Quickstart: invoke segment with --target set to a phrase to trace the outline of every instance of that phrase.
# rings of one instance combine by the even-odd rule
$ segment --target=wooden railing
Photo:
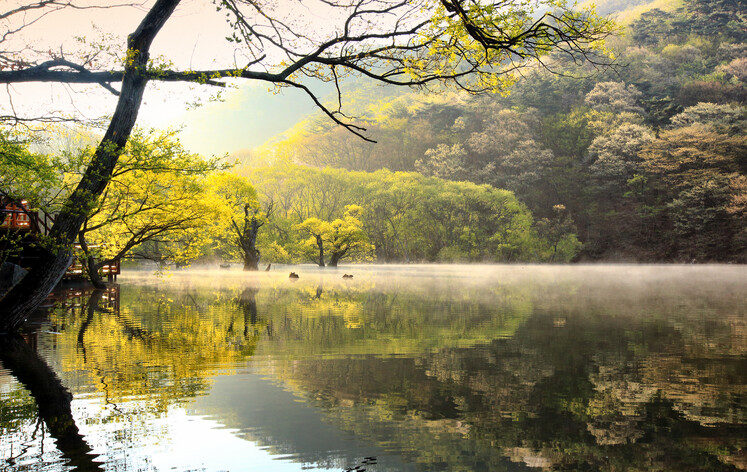
[[[2,217],[2,223],[0,223],[0,230],[5,230],[26,232],[39,235],[48,235],[55,221],[54,217],[41,210],[34,211],[29,209],[25,200],[20,201],[16,201],[5,195],[5,197],[0,190],[0,217]],[[64,277],[69,278],[83,277],[86,275],[85,268],[82,261],[75,257],[72,263],[66,272]],[[115,261],[102,267],[100,271],[103,276],[107,276],[110,280],[114,279],[116,275],[120,274],[120,261]]]
[[[29,210],[25,201],[13,201],[3,196],[0,200],[0,213],[3,217],[0,226],[3,229],[18,230],[22,231],[27,230],[44,235],[48,235],[54,223],[54,217],[41,210]]]
[[[23,208],[11,203],[12,204],[6,204],[6,206],[0,210],[4,217],[0,227],[6,229],[22,230],[31,228],[31,219],[28,214]]]

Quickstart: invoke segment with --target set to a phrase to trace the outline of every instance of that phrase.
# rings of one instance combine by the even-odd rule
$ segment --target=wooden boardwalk
[[[30,210],[25,200],[18,201],[5,196],[0,196],[0,236],[11,234],[15,236],[14,240],[19,244],[18,250],[9,255],[8,262],[12,262],[22,267],[27,267],[36,258],[40,257],[43,245],[42,238],[49,233],[55,221],[54,217],[41,210]],[[83,263],[78,257],[74,257],[72,262],[63,278],[86,278],[86,272]],[[116,275],[120,274],[120,264],[118,260],[114,263],[103,266],[101,270],[102,276],[107,276],[111,282],[116,279]],[[5,238],[7,242],[11,238]],[[75,248],[79,249],[77,243]]]

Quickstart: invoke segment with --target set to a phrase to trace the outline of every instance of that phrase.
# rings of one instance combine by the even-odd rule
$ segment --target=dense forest
[[[451,90],[421,91],[365,85],[353,78],[343,85],[347,112],[376,143],[366,141],[324,117],[312,116],[259,148],[219,159],[193,155],[179,143],[178,133],[142,129],[133,134],[101,200],[82,225],[77,248],[95,282],[101,265],[116,259],[148,259],[164,265],[204,261],[241,261],[249,271],[263,264],[303,262],[335,266],[341,261],[414,262],[561,262],[578,261],[747,262],[747,34],[742,3],[728,0],[688,0],[659,9],[641,5],[620,14],[622,27],[606,46],[615,58],[613,66],[578,65],[562,54],[523,74],[505,94],[471,95]],[[25,199],[31,207],[55,215],[90,161],[97,138],[69,128],[49,127],[44,136],[31,138],[15,131],[0,132],[4,164],[0,205]],[[0,243],[0,261],[12,260],[24,244],[5,232]],[[602,12],[620,10],[619,4],[601,4]]]
[[[651,9],[634,18],[608,46],[617,53],[616,66],[600,70],[587,66],[580,68],[560,57],[546,70],[542,68],[517,81],[507,96],[474,97],[455,94],[402,94],[371,87],[354,90],[352,113],[359,115],[378,144],[369,143],[313,117],[262,149],[237,155],[247,168],[265,164],[282,166],[289,162],[303,165],[311,173],[328,167],[350,171],[351,181],[361,177],[353,171],[369,172],[373,181],[383,168],[395,172],[413,172],[454,182],[470,182],[509,190],[533,213],[536,230],[553,244],[560,225],[562,234],[575,233],[582,246],[565,242],[563,258],[579,249],[575,260],[686,261],[744,261],[747,244],[746,195],[747,148],[745,102],[747,95],[747,40],[743,4],[727,1],[688,0],[667,10]],[[463,247],[442,253],[427,250],[416,256],[425,260],[485,260],[485,252],[471,253]],[[405,252],[394,254],[377,240],[377,255],[387,260],[409,258]],[[277,191],[258,185],[259,191],[278,201]],[[343,208],[328,207],[329,217],[342,215]],[[506,259],[485,247],[496,260]]]

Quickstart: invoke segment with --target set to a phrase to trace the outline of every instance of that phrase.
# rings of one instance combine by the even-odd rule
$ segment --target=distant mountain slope
[[[580,3],[583,6],[594,4],[598,13],[604,15],[617,14],[634,11],[644,11],[653,8],[661,8],[666,9],[666,5],[680,3],[676,0],[592,0]]]

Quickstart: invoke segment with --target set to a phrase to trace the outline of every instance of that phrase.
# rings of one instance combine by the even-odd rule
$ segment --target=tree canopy
[[[127,257],[167,262],[186,263],[201,254],[202,246],[209,242],[208,234],[204,229],[210,225],[213,208],[210,200],[204,198],[206,186],[204,176],[224,167],[216,159],[206,160],[185,150],[178,141],[174,133],[161,133],[136,130],[131,137],[106,189],[82,227],[78,239],[85,254],[89,275],[94,282],[99,282],[97,271],[104,265]]]

